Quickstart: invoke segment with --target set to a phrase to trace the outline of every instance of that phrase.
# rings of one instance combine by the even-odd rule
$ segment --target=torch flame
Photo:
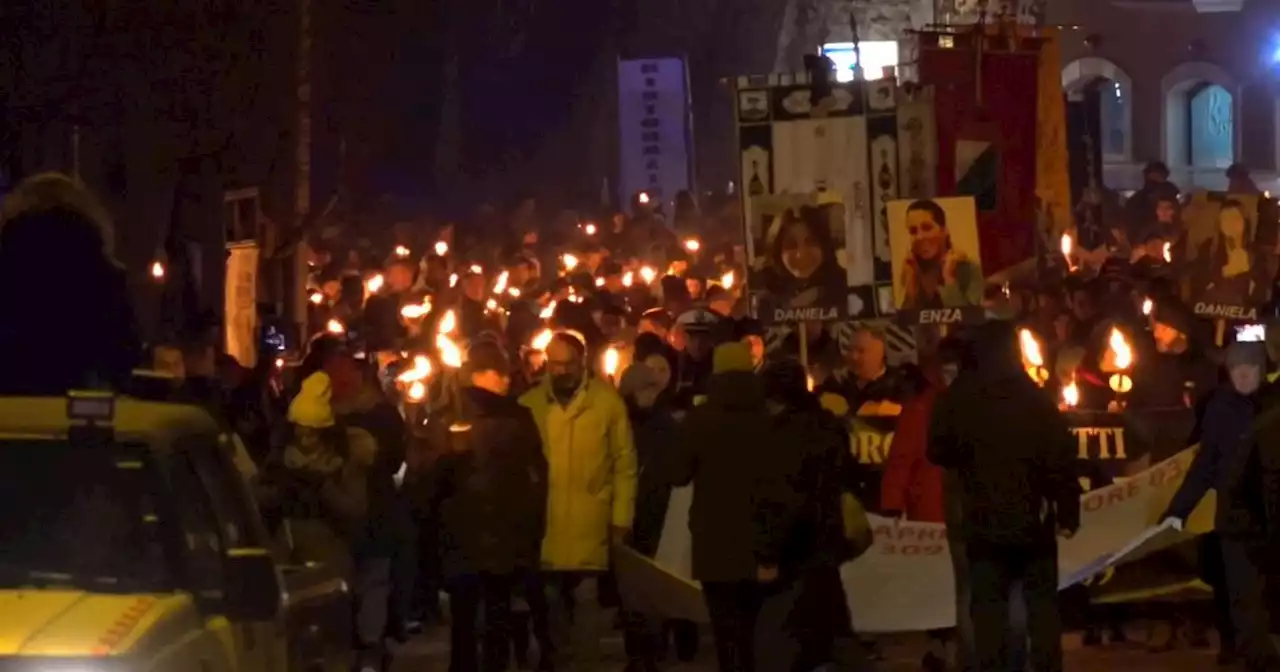
[[[507,290],[508,295],[514,298],[519,298],[521,295],[521,291],[517,288],[513,287]]]
[[[551,300],[541,311],[539,317],[542,319],[551,319],[556,309],[557,301]]]
[[[334,319],[329,319],[326,325],[326,331],[331,334],[341,335],[346,333],[346,327],[340,320]]]
[[[1044,367],[1044,359],[1040,344],[1033,333],[1027,329],[1020,329],[1018,334],[1023,359],[1029,365],[1035,367]]]
[[[604,354],[603,368],[606,375],[613,377],[617,372],[620,358],[617,348],[610,346]]]
[[[163,280],[165,276],[166,272],[165,266],[159,261],[154,261],[150,268],[150,272],[153,279],[158,280]]]
[[[640,275],[646,284],[652,284],[656,278],[657,272],[655,269],[649,266],[645,266],[640,269]]]
[[[493,294],[501,294],[506,291],[509,279],[509,272],[504,270],[497,278],[493,290]]]
[[[592,236],[596,235],[597,231],[597,226],[593,223],[587,223],[584,227],[584,231],[588,236]]]
[[[496,312],[500,306],[495,299],[491,298],[486,301],[486,312]]]
[[[1113,327],[1109,336],[1109,346],[1114,355],[1114,361],[1115,367],[1119,370],[1124,370],[1129,368],[1133,363],[1133,352],[1124,335],[1117,329]]]
[[[409,386],[407,390],[407,396],[409,401],[414,402],[420,402],[426,397],[426,385],[421,381],[413,381]]]
[[[1152,314],[1154,306],[1152,299],[1148,298],[1144,298],[1141,308],[1143,316],[1149,316]]]
[[[605,278],[601,277],[597,277],[594,282],[596,287],[603,287],[605,284]]]
[[[437,326],[437,332],[441,335],[446,335],[454,332],[457,327],[457,317],[455,311],[451,309],[445,312]]]
[[[442,240],[435,243],[434,247],[434,251],[437,256],[444,256],[448,254],[449,250],[449,244],[445,241]]]
[[[469,273],[476,275],[483,275],[483,267],[478,264],[472,264],[469,268]]]
[[[452,273],[449,277],[449,287],[452,288],[456,287],[458,280],[458,273]]]
[[[395,255],[400,258],[406,258],[411,254],[411,250],[407,247],[403,245],[397,245],[394,251]]]
[[[368,293],[373,294],[379,292],[385,284],[385,278],[381,273],[370,276],[365,283],[365,288]]]
[[[726,289],[732,289],[735,283],[735,276],[734,271],[730,270],[720,276],[720,285]]]
[[[319,305],[323,303],[324,299],[323,293],[319,292],[312,292],[309,296],[309,301],[314,305]]]
[[[566,270],[571,272],[576,268],[579,263],[578,258],[572,254],[566,253],[561,256],[562,263]]]
[[[1062,401],[1064,406],[1071,408],[1078,406],[1080,399],[1080,391],[1074,379],[1062,388]]]
[[[538,351],[545,351],[553,337],[553,332],[549,329],[542,329],[541,331],[537,332],[531,341],[531,349]]]
[[[404,383],[411,383],[425,380],[431,376],[432,372],[432,365],[430,359],[424,355],[415,355],[412,367],[404,371],[397,377],[397,381]]]
[[[633,271],[628,271],[623,275],[622,282],[623,286],[628,288],[632,286],[634,282],[634,275],[635,275]]]
[[[1163,243],[1162,254],[1163,258],[1166,263],[1171,263],[1172,259],[1172,253],[1171,251],[1172,243],[1170,242]]]
[[[650,201],[650,197],[646,192],[641,192],[638,196],[638,200],[640,204],[648,204]]]
[[[462,367],[462,354],[460,349],[454,341],[446,334],[442,333],[437,335],[436,344],[442,364],[449,368],[456,369]]]
[[[1075,270],[1076,266],[1072,258],[1074,253],[1075,245],[1074,238],[1068,233],[1064,233],[1061,238],[1060,246],[1062,254],[1069,270]]]
[[[683,245],[686,250],[691,253],[695,253],[700,250],[701,244],[697,238],[690,237],[684,240]]]

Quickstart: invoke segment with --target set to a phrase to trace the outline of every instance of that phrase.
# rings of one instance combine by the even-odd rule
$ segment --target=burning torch
[[[1134,363],[1134,356],[1132,348],[1122,332],[1118,328],[1112,327],[1108,339],[1108,348],[1104,356],[1104,370],[1111,372],[1107,383],[1117,397],[1109,406],[1109,411],[1118,411],[1124,407],[1124,396],[1133,388],[1133,381],[1131,375],[1131,369]]]
[[[1023,328],[1018,333],[1021,352],[1024,367],[1029,377],[1039,386],[1043,387],[1049,379],[1049,371],[1045,366],[1045,362],[1041,346],[1038,340],[1030,330]]]

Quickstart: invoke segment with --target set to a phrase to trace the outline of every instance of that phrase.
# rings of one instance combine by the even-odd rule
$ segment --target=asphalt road
[[[1066,670],[1072,672],[1205,672],[1217,669],[1213,651],[1178,651],[1156,654],[1148,652],[1138,645],[1124,645],[1112,647],[1082,648],[1078,636],[1069,635],[1063,639],[1066,650]],[[448,668],[447,630],[434,629],[399,650],[393,672],[445,672]],[[924,651],[924,639],[918,635],[880,639],[885,660],[875,669],[885,672],[912,672],[920,670],[919,660]],[[669,672],[715,672],[715,663],[709,642],[704,642],[698,661],[688,664],[669,664],[661,669]],[[620,637],[609,637],[605,649],[608,663],[600,672],[621,672],[625,663]]]

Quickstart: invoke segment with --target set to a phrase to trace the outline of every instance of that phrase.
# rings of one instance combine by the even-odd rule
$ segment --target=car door
[[[193,437],[192,443],[183,450],[209,499],[217,520],[219,535],[226,549],[269,549],[269,544],[257,510],[249,496],[244,482],[231,460],[225,443],[230,439],[224,435],[216,442],[207,437]],[[253,672],[269,672],[287,668],[284,619],[281,615],[269,622],[231,622],[232,628],[245,670]]]

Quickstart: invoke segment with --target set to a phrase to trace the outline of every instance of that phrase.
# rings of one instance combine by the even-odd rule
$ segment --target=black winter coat
[[[773,421],[767,412],[762,381],[752,372],[718,373],[710,377],[707,401],[689,412],[679,433],[670,480],[675,485],[694,484],[689,524],[692,537],[692,570],[694,579],[702,581],[755,580],[757,564],[753,544],[753,509],[759,470],[777,446]]]
[[[1015,358],[1019,351],[1012,328],[994,324],[977,350],[977,358],[937,400],[931,421],[927,457],[933,464],[956,471],[964,527],[960,534],[965,541],[1003,546],[1037,546],[1053,543],[1055,525],[1070,530],[1078,529],[1081,488],[1078,480],[1077,443],[1053,400],[1021,370]]]
[[[651,557],[655,554],[659,545],[671,495],[672,487],[662,472],[664,461],[670,461],[666,454],[674,449],[679,426],[666,405],[650,408],[640,408],[628,399],[628,409],[637,454],[638,472],[637,494],[631,544],[633,548],[642,554]]]
[[[810,396],[803,407],[786,410],[775,418],[776,436],[779,441],[764,464],[754,501],[754,548],[758,564],[777,567],[787,576],[796,576],[812,568],[837,566],[852,558],[852,549],[844,533],[841,495],[853,492],[859,480],[858,467],[847,444],[847,434],[839,423]]]
[[[1218,495],[1215,517],[1215,531],[1227,537],[1244,538],[1261,538],[1267,529],[1267,506],[1265,498],[1263,476],[1253,433],[1253,425],[1259,402],[1257,395],[1242,395],[1229,387],[1221,387],[1209,398],[1200,425],[1200,447],[1181,486],[1168,507],[1166,515],[1184,519],[1188,517],[1209,489],[1214,489]]]
[[[432,510],[438,511],[441,528],[440,551],[443,569],[446,575],[480,572],[509,573],[519,569],[536,569],[540,563],[547,504],[548,468],[538,429],[531,413],[513,398],[503,397],[478,388],[467,388],[463,394],[461,417],[437,424],[451,436],[440,436],[440,445],[451,446],[432,468],[421,493]]]

